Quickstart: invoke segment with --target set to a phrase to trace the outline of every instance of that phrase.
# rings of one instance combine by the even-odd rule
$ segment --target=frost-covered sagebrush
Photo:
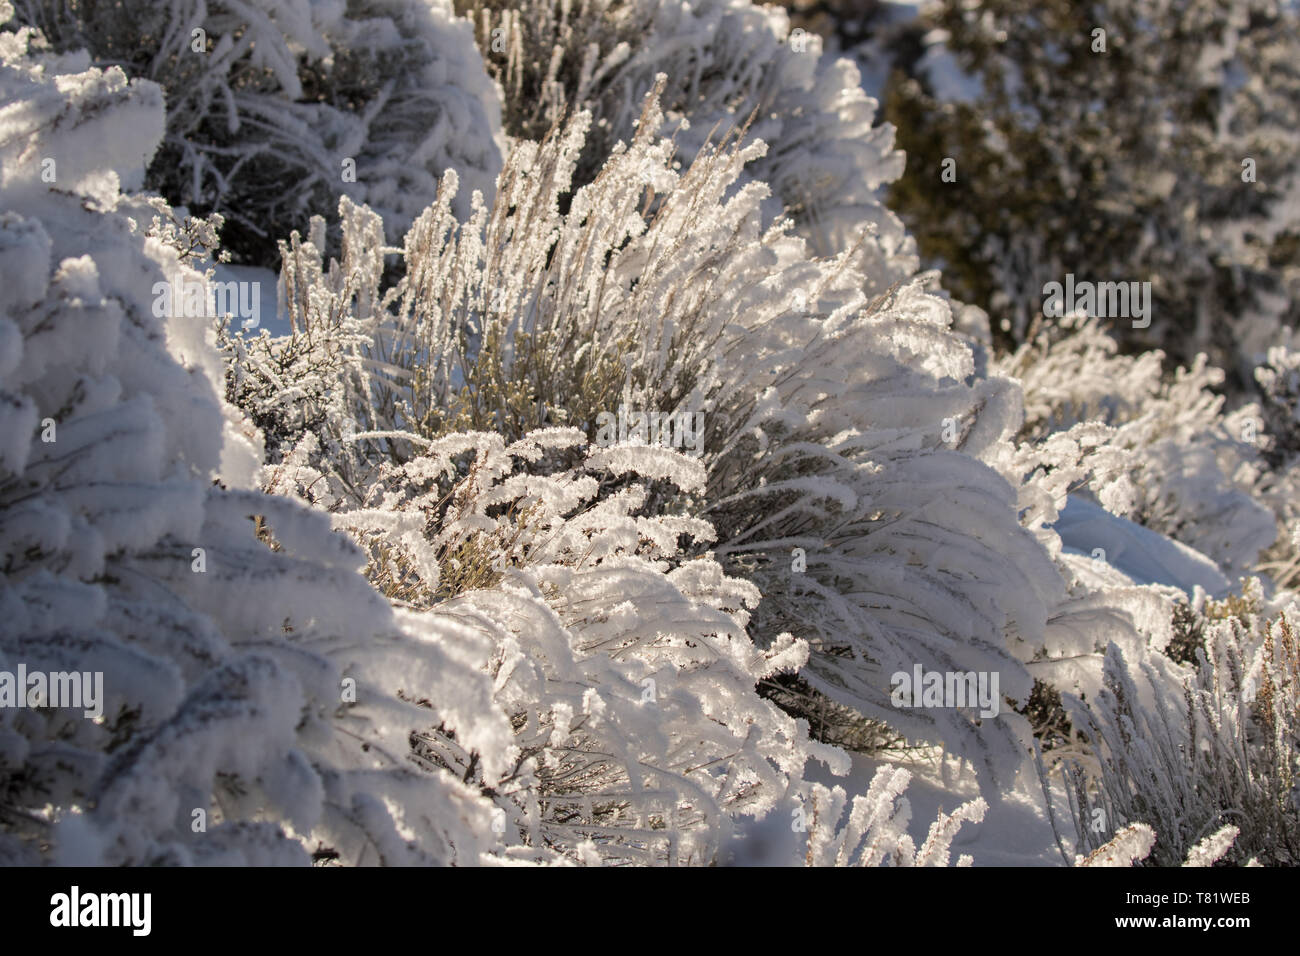
[[[632,140],[644,98],[662,72],[660,134],[674,137],[681,158],[688,163],[708,141],[748,124],[748,135],[769,145],[740,177],[768,183],[772,196],[765,204],[769,220],[786,210],[817,255],[828,256],[857,245],[863,279],[876,293],[917,270],[915,244],[896,215],[882,204],[877,191],[903,174],[904,155],[894,148],[892,126],[877,123],[877,103],[862,90],[857,67],[849,60],[822,56],[822,40],[813,33],[793,33],[784,10],[743,0],[578,0],[525,0],[457,0],[457,8],[475,23],[479,47],[505,94],[505,122],[510,132],[536,141],[573,110],[588,110],[593,122],[575,169],[575,186],[592,181],[615,142]]]
[[[1295,625],[1300,611],[1294,603],[1269,606],[1255,580],[1242,597],[1218,604],[1199,596],[1187,619],[1193,625],[1187,647],[1190,663],[1182,667],[1160,652],[1126,655],[1113,645],[1107,652],[1103,691],[1088,701],[1068,700],[1074,723],[1089,743],[1088,756],[1064,760],[1066,787],[1079,850],[1092,851],[1124,825],[1143,824],[1155,830],[1153,863],[1177,866],[1201,843],[1229,824],[1240,832],[1219,850],[1240,865],[1252,859],[1276,865],[1293,865],[1300,850],[1300,749],[1300,642]]]
[[[1128,867],[1147,859],[1156,840],[1156,833],[1146,824],[1139,823],[1126,826],[1109,841],[1086,856],[1080,855],[1074,864],[1081,867]],[[1239,832],[1236,826],[1228,825],[1209,835],[1188,852],[1184,867],[1210,867],[1223,857],[1232,846]],[[1259,865],[1253,860],[1249,865]]]
[[[1295,861],[1297,605],[1274,587],[1296,580],[1297,357],[1279,340],[1253,375],[1257,404],[1218,395],[1227,380],[1200,358],[1166,376],[1159,353],[1123,356],[1097,321],[1068,321],[1001,358],[977,308],[956,308],[916,266],[909,238],[875,194],[903,162],[850,64],[822,59],[817,39],[792,35],[783,14],[739,0],[465,2],[474,24],[455,23],[445,2],[19,5],[0,6],[0,388],[0,670],[101,671],[107,696],[102,718],[42,704],[0,708],[0,861],[90,863],[283,863],[947,865],[961,825],[1019,820],[1029,754],[1044,751],[1065,782],[1041,773],[1049,813],[1066,808],[1077,833],[1056,840],[1067,865]],[[224,227],[237,252],[279,250],[279,334],[247,329],[171,290],[214,291]],[[1176,574],[1156,585],[1073,536],[1084,516],[1179,556],[1214,582],[1261,566],[1275,576],[1219,603]],[[913,829],[906,768],[881,761],[869,781],[837,742],[885,740],[930,747],[946,788],[929,834]],[[892,677],[923,671],[999,677],[994,717],[975,706],[898,706]],[[472,32],[503,90],[510,153],[498,163],[497,96],[472,44]],[[357,184],[336,175],[357,148]]]
[[[0,670],[101,672],[103,718],[87,719],[80,711],[37,706],[0,708],[0,859],[13,863],[52,858],[66,863],[304,863],[316,852],[354,862],[475,861],[490,845],[490,804],[477,791],[447,774],[425,773],[407,759],[409,729],[444,720],[492,773],[506,768],[512,754],[510,724],[491,704],[491,685],[480,667],[491,647],[478,630],[460,621],[394,611],[359,574],[365,557],[331,529],[325,516],[252,490],[258,459],[235,414],[220,398],[221,367],[207,318],[154,313],[156,283],[203,281],[168,245],[143,233],[156,208],[119,195],[118,182],[137,182],[163,128],[162,91],[147,81],[130,83],[119,69],[88,69],[86,56],[31,55],[32,33],[0,31],[0,98],[10,105],[0,122],[0,387],[4,408],[0,467]],[[436,700],[431,710],[399,699],[402,688]],[[43,157],[57,162],[58,185],[41,181]]]
[[[474,47],[471,27],[453,16],[449,0],[354,0],[345,4],[282,0],[139,0],[50,4],[39,0],[16,0],[17,22],[38,27],[58,51],[87,50],[96,66],[118,65],[131,76],[155,80],[166,92],[166,133],[148,168],[148,184],[175,204],[226,217],[225,245],[243,260],[273,266],[277,240],[306,225],[310,215],[331,212],[342,194],[380,209],[397,236],[432,198],[440,173],[454,167],[467,184],[489,194],[501,161],[500,101]]]
[[[807,644],[785,635],[764,651],[753,646],[745,627],[759,594],[752,584],[729,577],[706,554],[687,560],[678,541],[713,539],[709,523],[653,506],[665,496],[697,490],[705,475],[698,464],[668,449],[592,447],[577,428],[537,430],[506,446],[496,433],[452,433],[432,441],[388,433],[388,448],[410,442],[416,449],[377,466],[364,498],[358,501],[326,460],[313,455],[318,438],[308,432],[292,456],[266,472],[273,489],[308,497],[371,550],[374,583],[398,601],[423,604],[497,636],[489,665],[496,701],[515,729],[518,755],[506,774],[484,765],[451,728],[431,727],[412,738],[418,761],[480,784],[496,803],[502,844],[532,846],[538,859],[555,850],[582,861],[708,863],[742,818],[758,818],[805,798],[804,765],[815,756],[839,774],[847,768],[846,755],[808,740],[807,727],[757,695],[755,684],[766,675],[799,667],[807,659]],[[600,496],[611,481],[620,485],[617,494]]]
[[[816,691],[916,738],[938,740],[976,761],[988,779],[1008,776],[1023,759],[1024,722],[1008,709],[983,723],[968,710],[898,710],[890,700],[889,676],[897,670],[1000,671],[1002,693],[1023,702],[1033,683],[1025,664],[1042,651],[1075,657],[1095,651],[1098,622],[1130,626],[1093,605],[1073,614],[1078,599],[1036,532],[1020,523],[1018,488],[986,463],[1004,458],[1019,405],[1011,383],[977,376],[972,348],[948,330],[949,306],[913,281],[867,302],[850,255],[815,260],[784,227],[762,228],[762,184],[734,187],[744,164],[762,154],[762,143],[709,148],[681,172],[672,167],[672,144],[654,135],[663,119],[652,97],[633,143],[613,150],[596,181],[574,192],[561,211],[589,121],[584,114],[541,144],[520,143],[506,164],[494,204],[463,224],[452,215],[453,177],[403,243],[404,275],[395,285],[384,282],[382,228],[370,211],[342,203],[344,259],[325,268],[316,239],[288,243],[281,281],[294,335],[232,342],[231,397],[271,432],[286,456],[307,430],[320,438],[307,463],[353,489],[369,488],[381,460],[410,458],[426,442],[459,430],[492,431],[518,441],[537,428],[571,426],[600,443],[600,416],[621,409],[702,417],[704,484],[683,497],[654,496],[650,506],[706,518],[717,532],[713,552],[729,574],[750,580],[763,596],[749,625],[759,648],[789,632],[810,642],[812,654],[803,674]]]
[[[154,313],[157,283],[204,282],[143,225],[161,207],[119,196],[110,164],[90,178],[87,192],[55,192],[40,182],[38,156],[55,155],[72,174],[79,140],[104,134],[101,123],[131,124],[125,145],[161,131],[158,88],[128,84],[121,71],[62,73],[69,61],[25,54],[30,33],[3,34],[5,95],[34,107],[5,129],[3,274],[5,275],[4,629],[0,632],[0,662],[30,670],[98,669],[107,691],[103,721],[89,721],[63,710],[3,709],[3,855],[31,862],[49,845],[56,859],[82,863],[305,862],[313,856],[347,863],[473,863],[492,858],[709,862],[733,818],[798,800],[806,761],[815,752],[841,770],[845,757],[807,742],[805,728],[756,695],[761,675],[798,665],[807,649],[791,638],[759,653],[744,634],[745,608],[758,598],[704,557],[670,569],[679,534],[708,535],[703,521],[637,518],[639,494],[630,483],[616,499],[589,506],[600,483],[591,473],[625,475],[633,463],[569,430],[533,436],[507,448],[493,435],[454,435],[375,475],[364,507],[336,519],[371,546],[376,530],[391,532],[375,560],[422,572],[433,590],[446,581],[460,597],[417,612],[411,591],[394,610],[360,573],[368,558],[318,512],[254,488],[256,435],[213,389],[221,377],[209,317]],[[653,478],[699,484],[700,466],[672,452],[640,456]],[[470,453],[470,471],[442,504],[437,480],[457,454]],[[306,452],[298,447],[268,479],[273,491],[291,488]],[[544,469],[567,452],[579,456],[557,475],[515,473],[516,462]],[[141,175],[135,155],[99,151],[123,176]],[[488,540],[492,579],[476,580],[467,573]],[[408,560],[435,553],[431,568]]]
[[[1065,318],[1058,328],[1038,328],[1035,337],[995,363],[998,371],[1021,381],[1026,415],[1018,437],[1032,449],[1028,457],[1050,482],[1050,472],[1072,464],[1067,489],[1092,495],[1109,510],[1157,530],[1211,557],[1228,576],[1250,573],[1263,553],[1288,526],[1285,497],[1265,492],[1271,478],[1262,452],[1271,442],[1258,406],[1249,403],[1225,412],[1225,398],[1214,390],[1225,378],[1200,355],[1191,367],[1166,375],[1160,350],[1120,356],[1117,342],[1095,319],[1077,315]]]

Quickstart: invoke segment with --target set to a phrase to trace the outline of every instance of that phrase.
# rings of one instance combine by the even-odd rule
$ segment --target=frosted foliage
[[[1036,486],[1056,488],[1058,498],[1067,490],[1087,489],[1106,509],[1149,526],[1209,556],[1230,576],[1252,571],[1289,517],[1281,500],[1271,509],[1264,489],[1270,477],[1262,452],[1268,440],[1258,406],[1248,404],[1226,413],[1224,398],[1213,390],[1223,382],[1223,372],[1206,366],[1204,356],[1168,377],[1162,373],[1163,354],[1156,350],[1132,356],[1116,354],[1117,343],[1094,319],[1076,316],[1065,319],[1060,330],[1046,331],[997,363],[997,371],[1020,380],[1024,392],[1025,422],[1019,437],[1026,443],[1016,464],[1024,475],[1037,469]]]
[[[1122,830],[1111,840],[1087,856],[1079,859],[1077,865],[1083,867],[1095,867],[1122,868],[1132,866],[1134,862],[1145,859],[1155,841],[1155,835],[1151,828],[1145,824],[1138,823],[1130,825]]]
[[[336,514],[334,523],[374,547],[376,576],[383,585],[419,580],[407,593],[437,604],[440,613],[495,637],[488,668],[497,704],[515,729],[518,756],[506,773],[483,764],[455,733],[440,727],[416,735],[415,751],[422,764],[447,768],[493,795],[500,812],[495,828],[502,849],[516,859],[545,859],[556,851],[582,861],[697,864],[712,861],[736,817],[763,817],[778,803],[804,791],[803,766],[814,755],[842,774],[845,755],[807,740],[806,727],[758,696],[754,685],[766,675],[798,669],[807,659],[807,645],[785,634],[766,650],[756,649],[747,634],[748,611],[760,597],[752,584],[726,576],[710,557],[684,558],[679,540],[713,540],[709,523],[684,516],[645,514],[655,483],[661,495],[675,481],[697,491],[705,475],[697,463],[676,453],[640,447],[619,460],[571,427],[539,430],[508,446],[494,433],[455,433],[421,445],[418,454],[378,469],[365,501],[348,499],[344,485],[295,456],[267,472],[277,488],[307,495]],[[597,500],[602,481],[623,477],[619,493]],[[477,561],[484,565],[473,589],[463,589]]]
[[[1189,851],[1187,859],[1182,866],[1186,867],[1201,868],[1211,866],[1225,855],[1232,846],[1240,831],[1238,827],[1227,825],[1204,839]]]
[[[1145,824],[1138,823],[1126,827],[1104,845],[1076,861],[1076,865],[1083,867],[1104,867],[1125,868],[1147,859],[1156,838],[1154,831]],[[1181,866],[1188,867],[1209,867],[1222,858],[1231,847],[1239,831],[1237,827],[1228,825],[1207,837],[1189,852],[1187,859]]]
[[[802,768],[813,755],[845,771],[844,754],[808,742],[805,727],[755,694],[758,678],[803,664],[807,646],[787,636],[759,651],[744,630],[758,591],[705,557],[680,560],[678,536],[711,537],[706,521],[638,514],[652,481],[698,489],[705,477],[700,464],[674,452],[617,455],[564,428],[505,445],[497,435],[455,433],[373,476],[368,498],[335,515],[338,533],[326,512],[292,500],[310,469],[311,431],[261,480],[283,494],[256,491],[258,434],[218,397],[222,370],[206,320],[154,315],[152,285],[163,278],[203,283],[169,244],[146,236],[138,224],[161,207],[125,200],[100,182],[94,199],[37,185],[24,164],[101,123],[158,110],[157,87],[128,84],[118,71],[58,74],[59,60],[26,56],[26,35],[4,34],[2,82],[12,101],[35,104],[7,129],[0,252],[5,278],[4,397],[27,441],[8,440],[0,489],[0,533],[6,570],[1,589],[0,668],[103,671],[104,715],[98,722],[64,710],[3,708],[0,717],[5,802],[0,856],[33,863],[43,843],[58,862],[282,864],[321,859],[352,863],[596,862],[600,859],[708,863],[732,825],[804,790]],[[426,609],[390,605],[362,576],[379,546],[408,553],[437,588],[439,551],[449,575],[471,561],[474,543],[502,532],[501,508],[519,518],[510,577]],[[474,459],[429,537],[423,534],[436,482],[459,453]],[[618,496],[597,501],[598,475],[627,477]],[[100,156],[128,173],[134,150]],[[57,418],[57,440],[41,442],[44,416]],[[343,483],[316,482],[316,503]]]
[[[1222,606],[1205,604],[1202,595],[1193,611],[1203,623],[1203,641],[1191,666],[1179,666],[1161,654],[1124,654],[1114,645],[1107,652],[1103,691],[1087,702],[1068,697],[1072,720],[1088,742],[1088,756],[1064,760],[1065,780],[1080,849],[1093,850],[1109,829],[1131,821],[1149,825],[1157,835],[1152,861],[1160,865],[1205,865],[1224,855],[1238,865],[1259,857],[1275,865],[1293,865],[1300,847],[1296,716],[1300,711],[1300,648],[1295,629],[1300,607],[1269,605],[1255,580],[1242,597]],[[1239,832],[1224,833],[1229,819]]]
[[[537,139],[565,116],[566,109],[590,110],[594,126],[576,170],[577,184],[592,181],[615,142],[632,140],[644,98],[660,72],[667,76],[656,132],[673,136],[683,160],[688,163],[708,141],[748,123],[748,136],[766,141],[771,149],[742,176],[767,182],[774,196],[765,206],[769,222],[784,206],[818,255],[832,255],[861,243],[857,264],[872,291],[879,292],[917,270],[916,246],[898,218],[879,201],[878,189],[902,175],[905,156],[894,148],[894,130],[887,124],[876,125],[878,103],[864,92],[853,61],[822,56],[821,38],[809,33],[793,41],[785,11],[740,0],[524,0],[457,0],[457,8],[475,22],[480,50],[505,91],[506,121],[512,132]]]
[[[909,802],[902,794],[910,780],[910,773],[902,768],[882,766],[874,775],[866,793],[854,796],[850,804],[843,789],[837,786],[830,790],[818,784],[814,789],[805,862],[813,866],[947,866],[951,864],[950,843],[964,822],[980,823],[988,807],[980,797],[963,804],[950,815],[939,812],[919,850],[906,830],[912,814]],[[956,866],[971,866],[972,858],[963,854]],[[836,825],[844,815],[847,804],[848,813],[843,825]]]
[[[162,91],[149,81],[128,82],[120,70],[87,68],[83,59],[28,54],[30,32],[0,32],[0,92],[7,104],[0,141],[0,309],[0,385],[6,417],[0,479],[0,670],[102,672],[102,719],[87,719],[76,709],[0,707],[0,860],[36,863],[42,846],[55,862],[110,865],[155,863],[300,864],[325,847],[350,863],[475,861],[489,846],[490,802],[450,775],[423,772],[408,761],[408,729],[446,720],[493,773],[510,766],[515,744],[507,718],[491,706],[491,682],[483,670],[491,642],[449,616],[395,613],[359,574],[365,556],[330,529],[327,516],[238,485],[257,471],[257,453],[220,397],[221,363],[204,320],[155,316],[150,288],[169,276],[202,281],[169,246],[142,233],[155,208],[121,198],[116,184],[137,175],[162,132]],[[40,156],[92,156],[98,168],[53,186],[38,179]],[[399,687],[435,698],[433,710],[399,700]],[[340,695],[345,676],[356,682],[355,704]],[[274,547],[255,533],[254,516],[261,515]]]
[[[122,3],[53,4],[16,0],[17,21],[39,27],[58,50],[86,49],[96,63],[115,63],[162,86],[167,98],[166,135],[149,171],[149,184],[175,203],[227,218],[226,240],[244,259],[273,265],[276,239],[305,224],[312,214],[330,212],[342,193],[381,210],[398,236],[432,198],[439,174],[454,167],[469,187],[490,194],[502,155],[499,96],[475,49],[470,25],[455,18],[448,0],[362,0],[345,4],[286,0],[132,0]]]
[[[1024,722],[1006,707],[995,721],[962,710],[900,709],[891,704],[889,678],[897,670],[1000,671],[1002,694],[1023,702],[1033,683],[1025,666],[1051,631],[1059,653],[1092,653],[1097,621],[1132,626],[1097,614],[1076,633],[1048,627],[1047,619],[1075,600],[1046,547],[1017,518],[1018,489],[979,459],[1007,455],[1019,405],[1010,382],[975,377],[971,347],[949,331],[949,305],[911,281],[867,302],[848,254],[819,261],[781,227],[761,228],[762,185],[736,187],[743,164],[763,154],[762,142],[704,150],[687,169],[673,168],[670,144],[653,135],[663,117],[651,98],[635,141],[612,151],[597,181],[574,192],[567,213],[559,211],[590,122],[585,113],[541,144],[520,143],[506,163],[495,202],[462,225],[453,218],[452,176],[404,240],[405,276],[390,286],[382,281],[383,229],[371,211],[341,201],[344,259],[325,267],[317,240],[325,223],[287,245],[282,287],[295,335],[233,342],[232,396],[263,426],[281,455],[296,454],[305,430],[314,437],[300,454],[325,477],[299,483],[328,508],[350,488],[368,488],[378,461],[421,453],[427,443],[465,426],[520,439],[534,428],[575,427],[591,439],[599,413],[620,407],[704,415],[704,454],[696,461],[658,449],[612,448],[602,461],[656,467],[686,493],[679,505],[713,524],[715,556],[727,573],[753,582],[764,596],[748,625],[755,644],[768,649],[790,632],[812,648],[803,677],[828,696],[920,739],[940,740],[977,763],[986,780],[1013,772],[1023,757]],[[793,548],[806,549],[807,573],[791,574]],[[790,308],[795,290],[806,292],[807,312]],[[291,406],[281,398],[292,393],[312,396]]]
[[[1097,322],[1073,318],[999,359],[974,310],[953,305],[916,266],[910,239],[874,195],[902,166],[851,65],[794,46],[784,13],[737,0],[467,2],[460,22],[446,1],[55,4],[0,6],[0,670],[102,673],[102,715],[40,705],[0,707],[0,863],[970,866],[983,828],[1018,819],[1033,754],[1049,815],[1040,829],[1069,865],[1296,863],[1299,578],[1300,358],[1284,336],[1255,371],[1259,402],[1228,407],[1224,375],[1201,359],[1166,375],[1160,352],[1123,356]],[[275,334],[165,307],[173,286],[208,294],[229,237],[240,254],[280,252]],[[1230,599],[1153,583],[1071,538],[1087,522],[1111,522],[1211,588],[1249,570],[1269,573]],[[898,704],[895,674],[997,675],[995,707]],[[825,740],[931,744],[942,800],[914,822],[906,768]],[[497,79],[514,141],[502,154]],[[619,428],[628,415],[678,425]],[[355,156],[357,183],[335,176]]]

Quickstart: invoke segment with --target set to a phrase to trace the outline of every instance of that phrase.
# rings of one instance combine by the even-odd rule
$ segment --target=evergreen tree
[[[1175,361],[1189,365],[1199,350],[1230,374],[1229,388],[1247,383],[1278,323],[1296,319],[1291,293],[1296,269],[1296,132],[1300,122],[1300,27],[1294,6],[1266,0],[1142,0],[1136,3],[998,0],[976,5],[947,0],[924,13],[900,48],[920,42],[925,54],[896,70],[887,96],[886,117],[898,127],[909,165],[891,197],[915,233],[928,262],[943,267],[946,285],[959,297],[989,310],[1002,341],[1022,342],[1034,317],[1042,311],[1045,284],[1072,275],[1088,281],[1150,281],[1154,301],[1149,329],[1121,317],[1111,325],[1125,349],[1160,347]]]

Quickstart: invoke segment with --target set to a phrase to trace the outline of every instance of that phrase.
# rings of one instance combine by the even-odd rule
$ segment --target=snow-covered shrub
[[[837,774],[847,770],[846,755],[808,741],[807,727],[756,694],[760,679],[804,664],[808,646],[785,635],[763,651],[746,634],[749,610],[760,598],[754,585],[727,576],[708,555],[686,560],[678,541],[711,540],[710,525],[653,505],[678,483],[695,492],[705,479],[702,467],[671,450],[594,448],[577,429],[550,429],[506,446],[498,435],[454,433],[432,443],[403,465],[384,468],[372,490],[374,510],[341,513],[335,522],[363,535],[407,515],[417,516],[438,559],[439,582],[458,581],[464,565],[486,565],[493,575],[439,603],[441,612],[471,622],[487,622],[499,639],[490,667],[496,699],[515,727],[519,758],[508,774],[487,773],[452,734],[422,734],[415,748],[422,758],[490,789],[501,809],[506,840],[608,862],[695,864],[711,862],[736,822],[766,816],[807,791],[802,772],[810,757],[819,756]],[[600,498],[601,485],[621,478],[619,492]],[[474,453],[462,469],[456,459],[469,449]],[[453,483],[439,476],[465,474]]]
[[[515,856],[561,853],[577,861],[706,863],[718,853],[738,817],[761,817],[805,791],[802,769],[812,755],[843,773],[845,756],[808,740],[807,728],[755,693],[758,681],[806,662],[807,645],[786,635],[757,649],[747,635],[748,610],[760,597],[752,584],[725,576],[719,563],[697,552],[715,536],[709,523],[690,516],[679,502],[703,489],[702,464],[672,449],[599,447],[576,428],[541,428],[547,414],[526,401],[507,409],[513,372],[503,371],[488,344],[470,350],[466,325],[434,324],[437,309],[457,300],[431,284],[466,279],[433,240],[449,238],[451,186],[408,234],[404,275],[394,287],[383,288],[383,232],[377,214],[342,200],[343,260],[324,270],[319,245],[296,235],[286,247],[282,281],[294,334],[280,339],[224,335],[231,357],[228,391],[268,433],[275,459],[262,473],[266,490],[299,497],[326,511],[369,552],[371,580],[388,598],[463,619],[497,638],[489,667],[497,703],[515,728],[518,758],[506,774],[486,769],[452,732],[435,726],[412,737],[417,759],[484,787],[502,811],[494,831]],[[519,361],[555,357],[517,337]],[[460,397],[450,390],[451,356],[459,349],[454,369],[467,369]],[[462,425],[491,427],[520,437],[507,443],[498,431],[458,431]],[[479,331],[481,343],[502,342],[497,329]]]
[[[432,198],[440,173],[454,167],[469,186],[489,194],[501,163],[500,100],[474,46],[471,26],[455,18],[448,0],[352,0],[346,4],[282,0],[88,0],[76,4],[15,0],[19,22],[39,27],[56,50],[89,50],[94,65],[118,65],[131,77],[154,79],[167,94],[166,135],[148,167],[147,184],[173,202],[203,214],[218,212],[226,218],[225,247],[244,261],[273,265],[277,239],[305,226],[310,215],[332,212],[342,194],[381,210],[397,237]]]
[[[1146,525],[1211,557],[1229,577],[1249,573],[1286,525],[1285,501],[1264,493],[1270,470],[1262,454],[1269,441],[1259,407],[1249,403],[1225,414],[1225,398],[1215,392],[1225,376],[1199,355],[1192,366],[1167,376],[1162,372],[1163,353],[1157,350],[1131,355],[1117,355],[1117,343],[1097,319],[1074,315],[1052,328],[1037,327],[1031,339],[993,364],[997,372],[1019,380],[1024,392],[1025,416],[1018,438],[1027,448],[1021,467],[1043,469],[1038,481],[1053,480],[1047,472],[1057,468],[1069,491],[1089,492],[1108,510]]]
[[[1239,829],[1228,858],[1239,864],[1252,859],[1276,865],[1293,865],[1300,856],[1300,639],[1300,607],[1292,603],[1280,609],[1267,607],[1257,581],[1252,581],[1243,597],[1224,604],[1209,602],[1201,594],[1192,610],[1199,619],[1203,645],[1192,648],[1195,664],[1185,667],[1156,652],[1131,661],[1115,646],[1106,653],[1104,690],[1089,702],[1066,698],[1074,724],[1090,745],[1093,760],[1068,759],[1061,763],[1079,850],[1092,852],[1122,825],[1145,824],[1155,831],[1154,864],[1179,865],[1203,841],[1229,824]]]
[[[580,862],[909,865],[948,865],[950,841],[963,820],[981,820],[985,804],[978,799],[937,820],[919,852],[908,835],[907,771],[884,767],[844,819],[845,791],[802,781],[802,768],[813,757],[840,774],[848,768],[844,754],[808,741],[805,721],[794,721],[753,691],[758,680],[807,661],[807,645],[784,636],[763,652],[745,634],[749,608],[760,596],[750,583],[727,578],[711,557],[683,560],[678,543],[683,536],[710,542],[714,530],[701,519],[639,513],[673,481],[695,490],[705,477],[699,464],[667,450],[594,448],[576,428],[537,431],[506,447],[497,435],[454,433],[428,443],[406,436],[420,451],[401,464],[382,466],[363,508],[326,498],[330,487],[346,495],[346,486],[304,464],[297,453],[265,473],[278,489],[308,496],[336,514],[335,525],[375,544],[379,586],[403,582],[403,595],[423,594],[443,611],[503,635],[490,664],[498,701],[516,729],[520,757],[509,773],[491,778],[443,727],[414,735],[418,759],[483,786],[498,806],[493,829],[519,859],[525,846],[559,851]],[[611,472],[638,478],[612,496],[594,500]]]
[[[1092,653],[1099,608],[1088,609],[1092,624],[1061,612],[1072,596],[1048,549],[1019,521],[1017,488],[979,459],[1004,456],[1019,406],[1009,381],[978,377],[971,347],[949,331],[950,307],[913,280],[867,302],[849,253],[814,260],[784,226],[762,227],[763,184],[737,184],[743,166],[763,153],[761,142],[704,149],[679,172],[653,96],[632,144],[615,148],[592,184],[568,193],[590,119],[583,113],[542,143],[519,143],[506,164],[494,203],[460,224],[452,212],[453,176],[405,238],[399,281],[384,280],[382,227],[373,213],[342,201],[343,259],[325,267],[317,240],[297,238],[287,246],[282,286],[294,336],[234,341],[230,394],[255,420],[283,427],[280,455],[295,454],[306,428],[319,438],[302,463],[335,476],[360,508],[381,462],[410,460],[429,442],[464,429],[495,432],[511,443],[540,428],[573,427],[603,445],[600,416],[624,409],[702,418],[704,484],[663,513],[706,518],[716,529],[715,555],[727,573],[756,584],[763,596],[748,625],[757,647],[768,648],[786,632],[808,640],[813,653],[801,676],[818,692],[913,739],[940,740],[977,762],[986,780],[1011,773],[1023,758],[1027,725],[1007,708],[994,720],[960,709],[899,709],[891,701],[890,675],[901,670],[998,671],[1002,696],[1023,702],[1033,683],[1024,663],[1041,651],[1053,615],[1052,653]],[[290,356],[316,329],[338,360]],[[601,499],[622,488],[610,481]]]
[[[592,127],[575,170],[575,186],[593,181],[615,143],[633,138],[645,94],[654,86],[656,74],[665,73],[659,133],[673,136],[684,165],[689,163],[709,139],[747,125],[748,136],[765,141],[769,148],[743,177],[767,182],[774,196],[767,204],[768,220],[785,208],[818,256],[833,255],[862,241],[857,265],[873,292],[880,292],[917,269],[915,245],[897,217],[879,201],[878,189],[902,175],[905,156],[894,148],[892,127],[875,124],[878,104],[862,90],[857,67],[849,60],[823,57],[821,37],[801,32],[793,35],[785,11],[742,0],[535,0],[456,0],[458,10],[475,22],[480,50],[505,93],[505,123],[512,134],[537,140],[574,109],[592,112]]]
[[[118,182],[137,182],[163,131],[162,89],[147,81],[130,82],[120,69],[90,69],[86,55],[32,55],[30,30],[0,31],[0,98],[7,104],[0,156],[0,437],[0,671],[102,674],[99,718],[23,693],[25,706],[0,706],[0,859],[9,862],[306,864],[314,854],[355,862],[475,862],[491,847],[491,804],[477,790],[446,773],[428,773],[409,761],[409,731],[444,722],[489,775],[505,772],[514,756],[509,720],[494,706],[486,666],[492,644],[480,630],[453,617],[393,610],[359,574],[366,557],[330,528],[326,516],[253,489],[259,458],[240,416],[221,400],[222,367],[207,318],[154,312],[158,283],[204,281],[176,248],[144,232],[159,206],[120,196]],[[41,180],[46,158],[58,164],[57,184]],[[428,708],[401,700],[398,690],[432,701]]]

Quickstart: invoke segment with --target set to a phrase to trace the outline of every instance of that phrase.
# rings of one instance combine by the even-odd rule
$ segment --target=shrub
[[[469,25],[454,19],[448,0],[353,0],[347,3],[201,0],[82,0],[68,5],[16,0],[19,22],[39,27],[56,50],[88,50],[97,66],[118,65],[131,76],[151,79],[163,87],[167,98],[166,133],[148,168],[146,182],[174,204],[204,215],[219,213],[225,220],[224,246],[239,261],[273,266],[277,239],[303,227],[311,215],[332,212],[342,194],[381,210],[398,236],[433,197],[439,175],[455,168],[468,187],[490,195],[501,162],[500,101],[475,50]]]

